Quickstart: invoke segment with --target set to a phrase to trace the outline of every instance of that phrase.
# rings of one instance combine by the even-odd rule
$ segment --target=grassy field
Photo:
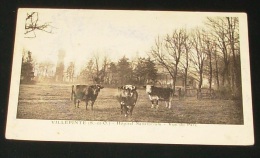
[[[132,116],[126,117],[120,113],[120,106],[115,97],[117,89],[113,88],[106,88],[102,89],[94,105],[94,109],[92,112],[89,106],[87,111],[85,108],[85,102],[81,102],[79,108],[75,108],[72,101],[70,100],[71,90],[71,85],[51,85],[37,84],[35,85],[21,85],[20,87],[19,100],[17,112],[17,118],[24,119],[33,119],[56,120],[76,120],[99,121],[126,121],[149,122],[172,123],[217,124],[243,124],[243,111],[241,101],[215,99],[211,100],[207,99],[199,100],[195,98],[188,98],[180,100],[176,98],[172,103],[172,109],[168,110],[163,102],[159,103],[160,105],[159,109],[151,109],[151,104],[144,89],[138,89],[139,97]]]

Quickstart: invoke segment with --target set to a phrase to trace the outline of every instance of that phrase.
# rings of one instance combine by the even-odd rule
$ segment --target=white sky
[[[137,55],[145,57],[147,53],[155,43],[155,38],[159,35],[161,36],[171,32],[176,28],[181,27],[192,28],[198,26],[203,26],[202,21],[209,15],[200,13],[193,13],[158,11],[122,11],[75,10],[60,10],[50,9],[46,10],[37,9],[33,10],[28,10],[28,12],[35,11],[39,13],[39,24],[46,22],[52,22],[51,25],[57,28],[53,30],[55,34],[50,34],[40,31],[36,31],[36,38],[23,38],[23,44],[26,49],[31,51],[36,61],[51,60],[56,64],[58,51],[62,49],[66,52],[65,62],[65,66],[72,61],[77,61],[76,67],[79,68],[89,60],[94,54],[98,53],[101,59],[105,54],[113,61],[117,61],[125,55],[127,57],[131,59]]]

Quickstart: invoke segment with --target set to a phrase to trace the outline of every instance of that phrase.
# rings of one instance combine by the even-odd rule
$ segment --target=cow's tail
[[[71,96],[71,100],[73,100],[73,95],[74,93],[73,88],[74,90],[74,85],[72,85]]]

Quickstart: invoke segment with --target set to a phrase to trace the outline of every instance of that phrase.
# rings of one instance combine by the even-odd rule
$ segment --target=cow
[[[153,85],[147,85],[143,87],[146,88],[146,93],[147,93],[152,104],[151,108],[155,108],[155,105],[157,109],[159,106],[158,102],[160,101],[158,100],[165,101],[166,107],[167,108],[171,109],[171,103],[173,95],[173,89],[169,88],[156,87]]]
[[[100,89],[103,89],[104,87],[98,84],[93,84],[95,85],[72,85],[71,98],[71,100],[74,100],[74,103],[75,107],[79,108],[79,102],[81,101],[85,101],[86,103],[86,111],[87,109],[88,103],[90,100],[91,104],[91,110],[93,110],[93,106],[95,101],[96,100],[98,95],[100,91]]]
[[[118,87],[118,89],[117,100],[119,101],[121,110],[121,114],[125,113],[124,114],[126,118],[129,115],[127,114],[132,115],[133,110],[136,104],[138,97],[137,89],[136,86],[130,85],[123,85],[125,86]]]

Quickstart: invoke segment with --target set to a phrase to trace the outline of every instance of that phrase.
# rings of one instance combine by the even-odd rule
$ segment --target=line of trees
[[[24,51],[23,56],[21,72],[21,79],[23,83],[32,83],[33,81],[42,82],[80,82],[85,84],[90,83],[98,83],[114,85],[123,84],[134,84],[143,85],[149,82],[156,82],[157,76],[157,70],[155,62],[151,58],[137,57],[136,59],[130,60],[124,56],[116,62],[112,62],[106,55],[102,60],[100,56],[96,54],[91,59],[87,61],[85,66],[81,70],[79,74],[75,74],[75,70],[76,70],[74,62],[70,62],[66,68],[65,67],[63,59],[64,57],[58,59],[57,65],[48,60],[40,62],[34,61],[32,57],[32,52],[28,51]]]
[[[103,60],[102,65],[99,65],[99,61],[96,55],[94,58],[89,60],[86,65],[81,71],[78,77],[80,81],[84,81],[107,84],[137,84],[142,85],[150,81],[155,81],[157,76],[157,71],[155,63],[150,58],[146,58],[140,57],[134,61],[130,61],[127,57],[124,56],[116,62],[110,62],[109,58],[105,57]],[[100,69],[98,68],[101,67]]]
[[[172,79],[172,87],[175,91],[175,85],[177,76],[183,76],[185,93],[186,92],[187,78],[189,76],[194,76],[198,82],[198,89],[200,92],[205,78],[207,78],[209,86],[206,88],[212,89],[213,82],[217,90],[232,94],[234,96],[240,97],[241,93],[241,78],[240,61],[239,28],[239,19],[236,17],[218,17],[210,18],[208,17],[205,22],[204,26],[199,27],[188,30],[184,28],[176,29],[171,33],[156,38],[155,43],[149,54],[156,62],[167,70]]]

